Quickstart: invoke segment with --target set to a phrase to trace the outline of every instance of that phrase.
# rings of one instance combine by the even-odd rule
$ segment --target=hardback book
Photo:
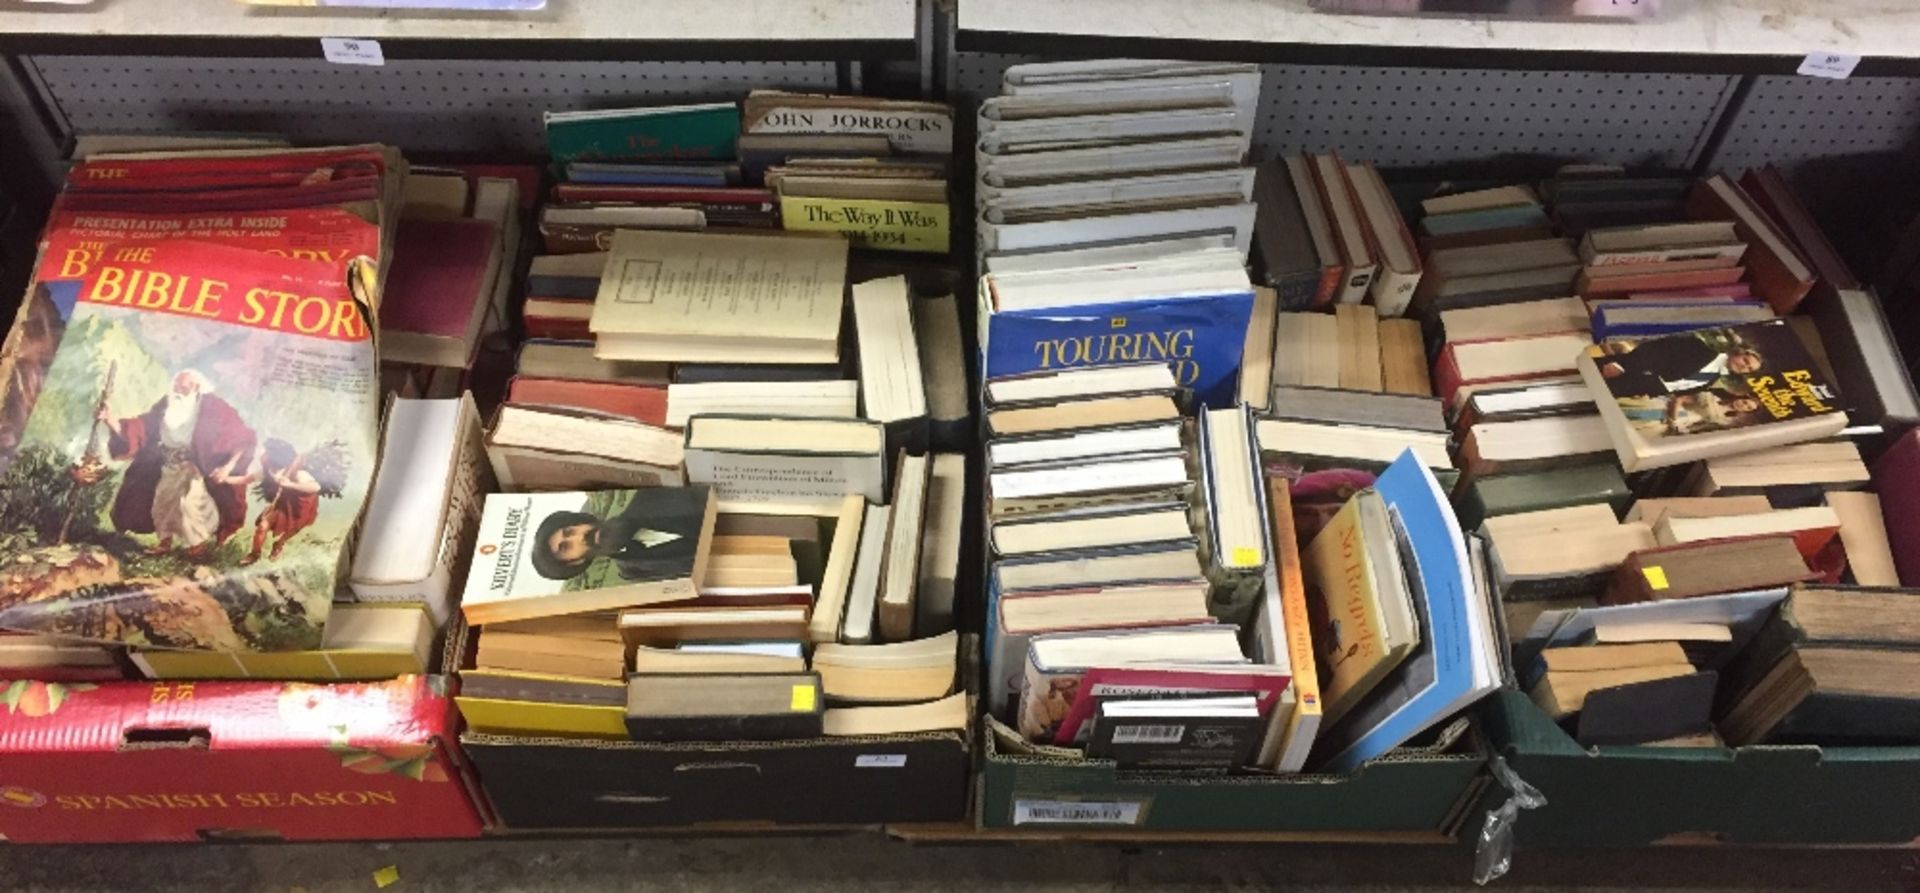
[[[1334,389],[1344,387],[1341,378],[1343,341],[1337,317],[1331,314],[1302,312],[1281,312],[1276,319],[1271,376],[1275,386],[1325,388]]]
[[[741,127],[745,133],[807,133],[878,134],[887,137],[895,153],[949,155],[953,148],[953,109],[948,104],[884,99],[869,97],[802,93],[776,90],[753,90],[742,104]]]
[[[1700,542],[1637,551],[1621,565],[1608,589],[1600,597],[1602,605],[1619,605],[1650,601],[1663,601],[1784,586],[1817,578],[1796,547],[1792,535],[1771,535],[1740,539]]]
[[[1234,627],[1226,625],[1202,625],[1156,629],[1145,628],[1059,633],[1034,637],[1028,645],[1024,661],[1025,680],[1021,689],[1017,725],[1023,736],[1033,742],[1053,742],[1079,695],[1084,675],[1092,668],[1103,666],[1181,666],[1193,664],[1231,666],[1247,664]]]
[[[1747,253],[1747,244],[1741,239],[1732,223],[1721,221],[1659,223],[1635,226],[1605,227],[1587,230],[1579,242],[1579,253],[1582,263],[1598,275],[1604,276],[1636,268],[1687,263],[1728,267],[1737,266]]]
[[[1253,239],[1265,285],[1275,291],[1279,309],[1293,311],[1318,307],[1329,266],[1340,267],[1334,252],[1320,253],[1330,248],[1324,208],[1320,206],[1317,193],[1310,189],[1303,195],[1290,165],[1298,159],[1273,159],[1256,167],[1254,190],[1257,207]],[[1309,223],[1309,214],[1318,215],[1318,232]]]
[[[856,567],[864,551],[864,518],[869,509],[864,494],[853,493],[842,496],[837,504],[830,501],[809,511],[823,518],[832,518],[832,529],[818,590],[806,631],[806,639],[814,644],[838,641],[851,600]]]
[[[1818,274],[1817,291],[1858,290],[1863,286],[1805,207],[1783,173],[1772,164],[1744,172],[1739,182],[1750,198]]]
[[[1809,585],[1795,585],[1778,608],[1730,661],[1723,675],[1727,683],[1721,701],[1728,708],[1745,696],[1790,651],[1803,646],[1920,649],[1920,594],[1911,589]]]
[[[1801,312],[1811,319],[1832,360],[1832,373],[1846,400],[1849,421],[1857,425],[1877,425],[1890,430],[1920,425],[1920,401],[1880,303],[1871,292],[1843,289],[1835,291],[1816,290],[1801,304]]]
[[[1634,496],[1616,465],[1609,461],[1578,464],[1540,471],[1493,475],[1476,479],[1460,491],[1456,506],[1463,528],[1471,530],[1478,529],[1482,521],[1491,517],[1592,504],[1608,505],[1616,514],[1626,511]]]
[[[1507,207],[1536,206],[1540,204],[1539,198],[1532,188],[1524,185],[1509,185],[1445,194],[1422,199],[1421,209],[1428,216]]]
[[[1920,676],[1920,651],[1908,649],[1800,646],[1791,649],[1717,723],[1729,746],[1766,742],[1784,744],[1819,744],[1829,746],[1905,746],[1920,736],[1920,692],[1913,681]]]
[[[1651,526],[1643,522],[1617,522],[1612,509],[1604,504],[1585,504],[1570,507],[1504,515],[1487,519],[1480,529],[1487,540],[1492,576],[1504,599],[1510,602],[1532,600],[1595,596],[1607,586],[1613,574],[1632,553],[1656,547],[1658,541]]]
[[[503,672],[528,673],[614,680],[623,679],[627,670],[627,648],[614,624],[600,613],[549,619],[578,621],[578,625],[591,630],[536,631],[522,632],[511,622],[483,627],[478,634],[474,660],[476,669]]]
[[[1593,415],[1597,412],[1593,395],[1576,374],[1511,384],[1466,385],[1461,388],[1453,421],[1455,430],[1465,431],[1480,423],[1521,421],[1529,419],[1558,416]]]
[[[931,461],[926,455],[915,456],[904,452],[896,455],[889,527],[877,602],[878,627],[882,638],[890,643],[913,639],[921,553],[925,526]]]
[[[1896,586],[1900,584],[1896,560],[1892,551],[1883,506],[1877,493],[1847,491],[1826,493],[1826,503],[1837,515],[1840,527],[1839,533],[1847,563],[1846,581],[1861,586]]]
[[[859,382],[847,378],[821,381],[721,381],[669,384],[665,390],[665,404],[662,422],[666,426],[684,428],[694,415],[747,415],[776,412],[783,417],[820,418],[853,418],[858,416]]]
[[[1419,643],[1419,627],[1391,523],[1378,495],[1367,489],[1356,495],[1314,538],[1302,553],[1304,572],[1318,598],[1314,615],[1316,661],[1321,666],[1325,724],[1333,725],[1358,704]]]
[[[957,591],[966,527],[966,455],[961,453],[936,453],[931,456],[923,540],[920,555],[915,603],[916,615],[914,626],[917,635],[928,636],[954,630]]]
[[[1185,421],[1171,418],[1163,421],[1110,426],[1058,433],[1049,432],[1033,436],[998,438],[988,443],[986,452],[989,466],[996,469],[1076,459],[1092,460],[1136,453],[1179,451],[1184,448],[1188,440]]]
[[[1562,719],[1581,712],[1589,698],[1597,692],[1618,687],[1694,675],[1696,669],[1680,655],[1674,662],[1625,666],[1579,672],[1549,670],[1532,689],[1531,697],[1542,710],[1555,719]]]
[[[1445,433],[1345,424],[1331,424],[1264,418],[1255,423],[1256,438],[1261,452],[1303,457],[1322,457],[1328,460],[1348,460],[1385,465],[1410,448],[1430,467],[1451,468],[1452,462],[1447,449],[1448,437]]]
[[[959,639],[956,633],[950,631],[940,635],[881,645],[840,644],[828,643],[815,647],[812,661],[813,669],[820,674],[824,693],[835,702],[878,703],[922,702],[944,697],[954,689]]]
[[[1348,181],[1371,242],[1379,251],[1379,269],[1368,291],[1369,297],[1382,317],[1399,317],[1406,312],[1423,273],[1420,255],[1391,193],[1372,163],[1347,165]]]
[[[962,452],[975,437],[966,356],[957,301],[952,294],[936,297],[915,299],[912,303],[913,329],[918,340],[918,353],[925,396],[930,446],[939,451]]]
[[[1790,313],[1814,286],[1815,276],[1812,269],[1763,211],[1739,185],[1724,175],[1716,174],[1700,181],[1694,186],[1687,200],[1688,213],[1697,219],[1733,222],[1736,234],[1750,246],[1745,260],[1755,292],[1781,314]]]
[[[1590,330],[1590,317],[1584,302],[1575,297],[1561,297],[1487,307],[1447,310],[1438,315],[1445,339],[1450,342],[1476,341],[1564,332],[1582,332]]]
[[[1314,164],[1308,155],[1285,155],[1286,172],[1305,217],[1307,232],[1320,263],[1320,278],[1310,305],[1294,309],[1318,309],[1331,305],[1345,288],[1346,272],[1345,261],[1340,249],[1330,212],[1319,188]]]
[[[1276,385],[1265,416],[1276,419],[1442,433],[1448,432],[1443,403],[1430,395],[1356,393],[1338,389]]]
[[[1256,662],[1212,665],[1091,667],[1084,675],[1071,710],[1059,726],[1053,744],[1064,747],[1078,747],[1088,744],[1099,705],[1112,700],[1165,700],[1218,697],[1247,697],[1260,718],[1284,724],[1287,718],[1279,716],[1291,683],[1290,666]]]
[[[1345,163],[1335,154],[1309,155],[1319,195],[1327,208],[1332,231],[1341,254],[1344,278],[1335,298],[1340,303],[1360,303],[1365,299],[1380,268],[1379,260],[1373,252],[1368,230],[1350,184]]]
[[[597,295],[600,283],[605,274],[608,256],[607,252],[586,252],[588,253],[534,256],[529,262],[526,284],[527,293],[555,298],[591,300]]]
[[[692,675],[688,676],[634,675],[627,682],[626,724],[631,738],[640,741],[735,741],[815,738],[821,736],[825,699],[821,694],[820,677],[814,673],[783,674]]]
[[[629,487],[676,486],[684,480],[681,466],[684,456],[680,436],[666,429],[580,410],[545,406],[520,406],[509,404],[498,409],[487,435],[487,451],[501,488],[513,491],[527,491]]]
[[[1149,393],[1173,395],[1179,387],[1171,364],[1149,362],[1041,372],[991,378],[985,382],[985,401],[989,406],[1054,403],[1067,400]]]
[[[1255,699],[1245,696],[1135,700],[1106,700],[1099,704],[1086,750],[1090,759],[1112,759],[1120,769],[1231,771],[1247,764],[1258,747],[1264,724]]]
[[[1184,452],[1125,455],[1096,462],[1073,461],[990,472],[987,484],[990,518],[997,519],[1012,515],[1083,506],[1137,501],[1150,498],[1185,498],[1193,487]]]
[[[594,162],[652,160],[721,160],[734,158],[740,134],[740,114],[734,102],[654,107],[544,113],[548,149],[557,173],[566,174],[568,165],[581,161]]]
[[[629,362],[597,359],[593,354],[593,343],[589,340],[575,341],[531,338],[521,344],[516,355],[515,369],[518,374],[540,377],[583,380],[629,382],[640,384],[666,384],[669,379],[669,369],[666,363]]]
[[[1192,537],[1128,547],[1105,546],[1084,550],[1005,557],[993,565],[993,580],[1003,592],[1090,585],[1115,584],[1144,580],[1189,578],[1201,575],[1202,568],[1197,541]]]
[[[1457,405],[1457,394],[1461,386],[1469,384],[1512,383],[1558,377],[1574,369],[1577,357],[1593,343],[1585,333],[1568,332],[1479,342],[1449,342],[1435,360],[1434,377],[1439,394],[1451,404]]]
[[[1668,516],[1682,518],[1705,518],[1762,514],[1773,511],[1773,507],[1764,495],[1646,498],[1636,500],[1628,509],[1622,520],[1642,521],[1655,526]]]
[[[1166,502],[1135,502],[1010,517],[993,521],[989,537],[990,548],[996,556],[1016,556],[1099,547],[1120,547],[1185,539],[1193,535],[1184,503]]]
[[[1434,394],[1434,387],[1429,374],[1422,327],[1417,319],[1384,319],[1379,323],[1379,341],[1382,370],[1382,390],[1387,393],[1429,397]]]
[[[616,622],[623,639],[632,646],[675,647],[691,644],[717,644],[750,641],[785,641],[802,639],[808,632],[809,612],[807,605],[753,605],[685,606],[675,605],[622,609]]]
[[[986,410],[987,429],[997,438],[1002,437],[1083,431],[1127,425],[1140,425],[1177,419],[1183,415],[1178,404],[1169,394],[1144,393],[1131,395],[1062,401],[1049,404],[1027,404]]]
[[[1593,330],[1594,339],[1602,342],[1624,339],[1642,339],[1702,329],[1719,328],[1765,321],[1775,318],[1773,311],[1760,301],[1660,301],[1636,299],[1632,300],[1597,300],[1590,303],[1594,309]]]
[[[899,735],[948,730],[966,731],[971,721],[971,698],[966,692],[960,692],[935,701],[917,704],[847,707],[834,707],[826,710],[823,720],[823,734],[830,737],[849,736]]]
[[[1240,255],[1230,249],[1214,249],[1137,263],[1016,273],[988,273],[980,282],[980,324],[984,377],[991,379],[1019,373],[1143,362],[1172,363],[1179,385],[1190,388],[1199,402],[1222,407],[1232,402],[1254,296]]]
[[[1704,497],[1717,496],[1764,495],[1773,505],[1788,507],[1821,503],[1827,492],[1859,489],[1882,478],[1869,472],[1858,446],[1850,441],[1838,440],[1798,444],[1774,449],[1711,458],[1698,465],[1686,488],[1688,495]]]
[[[1587,463],[1606,454],[1609,446],[1606,423],[1598,415],[1566,415],[1542,417],[1508,422],[1482,422],[1470,427],[1459,448],[1460,461],[1468,481],[1487,475],[1533,471]]]
[[[522,303],[521,314],[522,325],[531,337],[545,339],[585,339],[593,337],[588,324],[592,311],[592,302],[573,299],[554,299],[532,294]]]
[[[1256,285],[1254,292],[1255,296],[1250,318],[1243,355],[1237,397],[1239,402],[1257,410],[1264,409],[1270,396],[1273,380],[1273,362],[1277,299],[1274,289]]]
[[[627,740],[629,736],[625,722],[626,684],[619,680],[502,671],[464,670],[461,674],[461,686],[456,701],[469,733],[544,737],[553,736],[607,740]]]
[[[1679,641],[1654,640],[1650,641],[1605,643],[1593,642],[1571,645],[1544,647],[1536,657],[1532,666],[1516,681],[1530,686],[1549,673],[1578,674],[1639,667],[1674,665],[1692,665],[1688,656]]]
[[[1212,603],[1215,616],[1228,623],[1245,624],[1257,608],[1267,562],[1264,490],[1259,483],[1259,456],[1251,413],[1244,405],[1235,408],[1206,410],[1201,414],[1199,426],[1199,464],[1202,479],[1195,492],[1201,496],[1206,522],[1206,535],[1200,540],[1206,575],[1214,584]]]
[[[1343,304],[1335,307],[1335,333],[1338,340],[1338,386],[1344,389],[1371,392],[1382,392],[1382,368],[1379,339],[1379,321],[1375,310],[1372,306]]]
[[[1811,562],[1838,537],[1841,523],[1838,515],[1832,508],[1822,505],[1777,510],[1764,513],[1723,517],[1692,518],[1667,516],[1655,525],[1655,535],[1661,545],[1668,545],[1784,533],[1792,535],[1803,557]]]
[[[1270,541],[1273,556],[1269,586],[1253,635],[1261,664],[1277,665],[1284,658],[1290,671],[1291,710],[1285,721],[1277,726],[1271,724],[1258,754],[1258,764],[1284,774],[1301,772],[1309,756],[1323,716],[1311,613],[1288,484],[1279,477],[1267,477],[1265,484],[1269,501]]]
[[[852,419],[795,419],[775,417],[704,415],[691,418],[685,432],[685,462],[689,481],[712,484],[725,501],[835,500],[850,494],[862,495],[871,503],[881,503],[885,477],[883,428],[876,422]]]
[[[1686,289],[1718,287],[1740,282],[1745,274],[1745,268],[1736,266],[1692,270],[1666,271],[1655,269],[1646,272],[1607,276],[1597,276],[1585,270],[1575,279],[1574,292],[1589,300],[1612,298],[1631,294],[1668,291],[1684,294]]]
[[[1776,321],[1677,334],[1637,342],[1619,341],[1592,347],[1578,362],[1583,380],[1596,395],[1609,395],[1596,401],[1623,468],[1630,472],[1830,437],[1848,425],[1838,389],[1820,372],[1802,343],[1784,321]]]
[[[394,241],[394,259],[386,277],[379,317],[381,355],[384,360],[461,368],[470,367],[503,265],[502,246],[498,227],[490,221],[455,216],[447,219],[403,218],[398,224]]]
[[[847,244],[843,238],[621,230],[612,239],[606,275],[595,301],[590,327],[596,339],[596,357],[626,360],[710,361],[784,363],[830,363],[838,361],[841,308],[845,291]]]
[[[874,642],[883,562],[886,558],[892,509],[889,505],[868,506],[862,521],[857,554],[852,575],[847,590],[844,610],[840,622],[838,641],[847,644],[863,645]]]
[[[1185,580],[1151,581],[1115,585],[1005,593],[989,584],[986,634],[983,646],[988,676],[988,704],[991,715],[1009,718],[1024,685],[1028,642],[1037,635],[1075,631],[1145,630],[1210,624],[1212,620],[1207,608],[1209,585],[1202,577]]]
[[[488,496],[482,516],[475,561],[461,606],[468,622],[478,624],[604,610],[691,598],[704,573],[717,503],[710,487],[691,486],[642,490],[611,490],[589,493],[495,494]]]
[[[1514,206],[1487,208],[1426,216],[1421,221],[1420,228],[1427,237],[1439,237],[1471,232],[1514,229],[1542,225],[1548,222],[1547,214],[1537,205],[1515,205]]]
[[[508,383],[506,402],[513,405],[559,407],[607,414],[655,427],[668,425],[669,391],[661,386],[610,382],[544,378],[516,375]]]
[[[379,468],[354,554],[349,589],[355,602],[418,602],[426,605],[436,627],[445,624],[451,614],[455,589],[466,578],[485,494],[496,490],[477,413],[470,394],[455,400],[394,399],[388,412]]]
[[[856,284],[851,289],[862,398],[863,416],[887,426],[893,443],[923,450],[927,437],[927,403],[917,339],[913,328],[912,301],[904,276]]]

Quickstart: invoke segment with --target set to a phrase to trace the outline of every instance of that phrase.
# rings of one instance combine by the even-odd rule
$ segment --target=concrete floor
[[[1092,893],[1117,889],[1399,891],[1472,890],[1466,853],[1449,848],[1336,845],[1280,845],[1130,849],[1105,845],[1025,845],[913,846],[866,834],[835,837],[563,839],[401,844],[232,845],[92,848],[0,846],[0,890],[45,893],[72,891],[268,891],[272,893],[362,893],[379,889],[375,874],[390,866],[399,872],[386,893],[653,890],[693,893],[748,890],[784,893],[911,891]],[[1771,890],[1920,891],[1920,852],[1810,849],[1805,851],[1667,847],[1646,850],[1534,851],[1520,853],[1515,869],[1495,890]]]

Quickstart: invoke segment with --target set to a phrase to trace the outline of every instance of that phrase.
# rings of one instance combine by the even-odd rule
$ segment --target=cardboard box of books
[[[459,705],[468,726],[462,742],[503,830],[680,827],[708,823],[834,825],[953,820],[965,815],[969,775],[969,694],[954,689],[960,657],[978,647],[932,621],[914,623],[915,602],[891,608],[900,581],[880,572],[883,556],[912,571],[895,553],[920,550],[919,525],[886,524],[891,512],[856,494],[821,503],[753,504],[750,511],[718,511],[716,488],[697,486],[589,493],[499,494],[489,497],[478,549],[488,573],[471,581],[462,615],[477,628],[455,627],[446,659],[462,669]],[[945,506],[952,463],[923,460],[934,472],[901,476],[903,489],[916,479]],[[899,623],[925,636],[883,636]],[[920,570],[957,564],[957,551],[945,561],[925,561]],[[865,625],[840,622],[864,614]]]
[[[0,837],[19,843],[178,842],[219,839],[325,840],[476,837],[483,821],[470,794],[470,777],[451,741],[456,718],[442,677],[410,676],[379,683],[184,682],[66,683],[16,680],[5,686],[0,732]]]
[[[1920,590],[1813,583],[1790,587],[1654,600],[1544,613],[1523,648],[1524,688],[1489,699],[1481,714],[1496,753],[1524,780],[1545,795],[1545,806],[1523,811],[1515,830],[1521,843],[1633,845],[1704,835],[1736,843],[1894,843],[1920,837],[1920,815],[1911,808],[1920,792],[1920,705],[1913,680],[1920,677]],[[1670,548],[1625,567],[1621,575],[1673,574],[1662,594],[1687,584]],[[1497,808],[1505,791],[1491,791],[1486,806]]]

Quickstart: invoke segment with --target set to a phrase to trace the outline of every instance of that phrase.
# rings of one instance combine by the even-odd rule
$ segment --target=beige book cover
[[[615,232],[589,327],[597,334],[762,339],[775,342],[836,342],[840,328],[848,251],[846,239],[835,237],[621,230]]]

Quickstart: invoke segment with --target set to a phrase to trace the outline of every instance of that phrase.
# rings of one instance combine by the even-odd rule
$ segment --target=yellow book
[[[375,680],[428,672],[435,629],[425,606],[418,603],[336,605],[331,611],[318,649],[301,651],[259,652],[174,651],[133,649],[128,655],[147,678],[159,680],[198,679],[256,679],[322,681]]]
[[[1420,633],[1384,503],[1376,492],[1367,489],[1349,500],[1309,544],[1303,556],[1306,583],[1318,596],[1310,602],[1313,613],[1314,657],[1321,667],[1323,722],[1333,724],[1354,707],[1411,651]]]
[[[455,699],[470,732],[505,735],[580,737],[611,739],[628,739],[625,717],[626,689],[625,681],[507,671],[468,671],[461,673],[461,690]]]
[[[1304,767],[1323,718],[1323,710],[1309,606],[1288,481],[1278,476],[1267,479],[1271,523],[1272,551],[1280,589],[1279,596],[1292,675],[1291,687],[1294,703],[1278,746],[1271,757],[1263,751],[1261,763],[1280,772],[1298,772]]]
[[[946,202],[923,202],[782,195],[781,214],[783,228],[793,231],[833,232],[846,235],[853,246],[874,249],[931,252],[947,252],[950,244],[950,214]]]

